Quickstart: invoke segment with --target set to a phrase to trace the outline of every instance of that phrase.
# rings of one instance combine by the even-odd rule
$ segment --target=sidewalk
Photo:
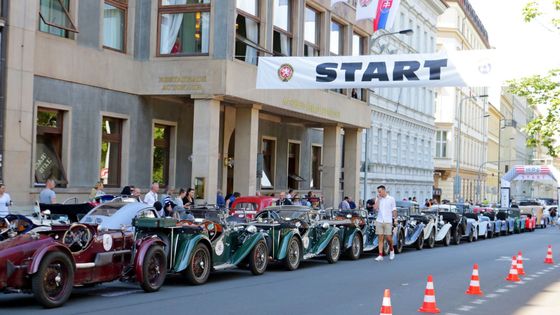
[[[537,315],[554,314],[558,314],[560,307],[560,281],[559,281],[552,284],[530,300],[527,305],[523,307],[514,313],[514,315]]]

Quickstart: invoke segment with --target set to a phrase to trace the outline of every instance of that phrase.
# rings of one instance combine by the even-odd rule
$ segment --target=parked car
[[[244,216],[250,219],[254,218],[256,214],[267,207],[274,206],[277,199],[273,197],[267,196],[242,196],[237,198],[236,198],[230,207],[230,215]]]
[[[539,202],[535,200],[520,200],[516,205],[512,205],[512,208],[516,207],[519,208],[521,214],[530,214],[535,216],[537,226],[543,229],[546,225],[546,220],[544,216],[544,206]]]
[[[268,234],[270,242],[269,249],[269,255],[274,261],[283,263],[288,270],[294,270],[298,268],[302,260],[308,259],[319,256],[324,256],[329,263],[336,263],[340,257],[341,251],[341,239],[339,235],[339,228],[321,220],[321,215],[318,211],[306,206],[273,206],[265,209],[256,215],[256,221],[255,225],[258,230],[263,230]]]
[[[471,242],[474,238],[473,226],[468,224],[467,218],[462,215],[462,210],[460,213],[455,205],[443,204],[445,205],[436,205],[429,208],[436,213],[440,217],[442,222],[451,224],[450,232],[451,234],[451,242],[456,245],[459,245],[463,237],[467,237]]]
[[[514,208],[509,208],[504,207],[496,209],[497,211],[496,218],[501,221],[501,233],[502,235],[506,235],[515,233],[515,231],[516,221],[514,217],[510,216],[509,210]]]
[[[364,246],[364,238],[365,240],[364,232],[368,224],[367,217],[367,211],[358,209],[351,210],[327,209],[325,212],[323,221],[333,225],[339,228],[339,235],[342,241],[342,252],[345,253],[348,258],[352,260],[357,260],[363,252]],[[399,254],[402,250],[402,245],[399,252],[399,248],[394,248]]]
[[[497,220],[496,215],[493,208],[489,207],[479,207],[472,210],[479,215],[479,220],[489,221],[488,237],[491,238],[499,236],[501,234],[502,220]]]
[[[162,284],[165,276],[166,257],[163,253],[163,243],[156,238],[137,243],[135,248],[133,233],[121,225],[123,214],[128,214],[130,226],[133,216],[146,216],[157,217],[157,212],[150,206],[139,203],[108,203],[91,210],[99,215],[103,214],[103,228],[94,221],[90,224],[78,223],[62,226],[53,226],[47,231],[26,233],[0,242],[0,292],[31,292],[38,301],[46,307],[57,307],[63,305],[69,297],[73,287],[113,281],[117,279],[136,280],[147,293],[158,290]],[[141,269],[141,273],[134,272]]]
[[[189,283],[196,285],[202,284],[206,282],[211,272],[241,267],[249,269],[254,275],[260,275],[265,272],[268,264],[268,233],[258,230],[253,223],[238,220],[234,217],[229,221],[226,212],[210,207],[199,207],[191,210],[196,219],[178,221],[168,218],[139,218],[134,221],[137,237],[143,239],[149,239],[154,236],[162,239],[166,245],[165,249],[169,264],[168,273],[183,275]]]
[[[484,239],[491,237],[493,237],[494,227],[494,222],[491,222],[488,217],[484,216],[477,211],[475,212],[474,208],[470,206],[464,206],[464,216],[475,221],[477,226],[476,230],[477,232],[477,239],[481,237]]]

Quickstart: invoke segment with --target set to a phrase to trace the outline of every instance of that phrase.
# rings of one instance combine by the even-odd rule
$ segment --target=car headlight
[[[252,233],[256,233],[257,231],[257,230],[256,226],[252,225],[251,225],[247,227],[246,230],[247,232]]]
[[[328,229],[329,227],[329,223],[325,222],[322,224],[322,228],[324,229]]]

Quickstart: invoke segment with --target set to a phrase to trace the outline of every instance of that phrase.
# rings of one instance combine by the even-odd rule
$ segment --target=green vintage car
[[[367,212],[364,210],[350,210],[330,209],[326,209],[324,215],[324,221],[339,228],[339,236],[342,241],[342,251],[349,259],[354,260],[359,259],[363,252],[364,248],[364,233],[367,222]]]
[[[178,221],[170,218],[138,218],[133,223],[136,230],[137,239],[153,237],[158,237],[166,244],[165,249],[168,259],[168,273],[178,273],[183,275],[189,283],[197,285],[205,283],[209,276],[210,272],[239,267],[248,269],[255,275],[260,275],[264,273],[267,267],[269,250],[267,244],[268,233],[257,230],[254,224],[228,219],[226,214],[215,209],[196,209],[196,219]]]
[[[306,206],[278,206],[274,207],[268,207],[256,215],[255,220],[255,225],[258,230],[268,234],[269,254],[273,261],[279,262],[283,263],[288,270],[294,270],[298,268],[301,261],[315,257],[324,255],[329,263],[336,263],[340,257],[342,240],[339,233],[340,229],[334,225],[322,219],[321,215],[318,211]]]

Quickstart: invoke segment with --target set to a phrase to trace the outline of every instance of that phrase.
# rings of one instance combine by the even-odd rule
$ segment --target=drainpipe
[[[0,32],[0,103],[0,183],[4,182],[3,172],[4,156],[4,146],[6,106],[5,102],[6,88],[6,67],[8,27],[7,29],[9,2],[5,0],[1,1]]]

